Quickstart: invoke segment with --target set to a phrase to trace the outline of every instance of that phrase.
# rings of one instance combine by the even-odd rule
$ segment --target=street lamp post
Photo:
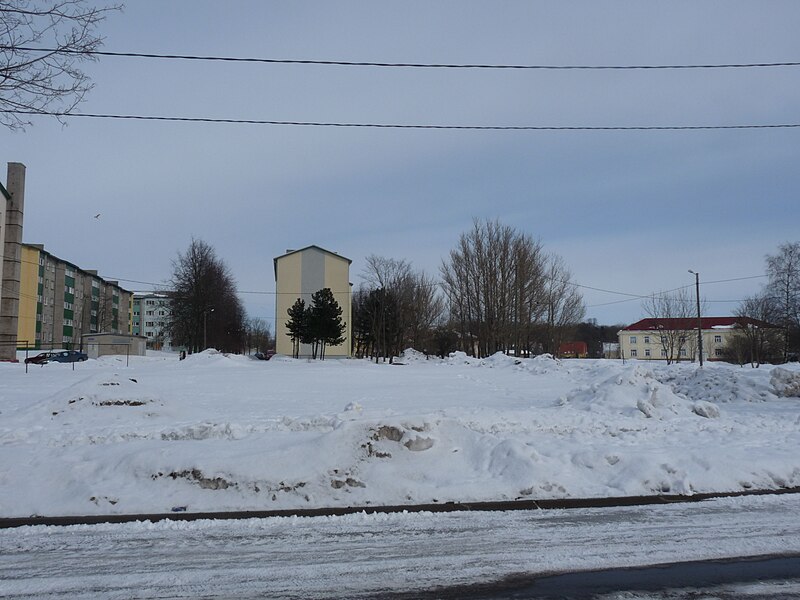
[[[209,312],[214,312],[214,308],[213,307],[209,307],[204,310],[204,350],[208,348],[207,339],[207,317]]]
[[[701,368],[703,365],[703,354],[702,331],[701,310],[699,292],[699,273],[693,271],[689,268],[688,272],[695,275],[696,285],[697,320],[698,340],[699,362]]]

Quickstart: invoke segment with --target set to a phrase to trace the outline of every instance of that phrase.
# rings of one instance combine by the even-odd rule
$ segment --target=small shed
[[[145,356],[147,337],[125,334],[103,333],[95,333],[82,335],[82,342],[84,350],[89,358],[97,358],[101,356],[112,355],[132,355]]]
[[[558,354],[560,358],[586,358],[588,355],[588,350],[587,343],[583,341],[562,342],[559,347]]]

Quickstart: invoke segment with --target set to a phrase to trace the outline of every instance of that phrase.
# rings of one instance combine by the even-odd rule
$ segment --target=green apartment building
[[[80,346],[82,335],[92,333],[131,334],[132,293],[120,287],[117,281],[109,281],[98,276],[96,271],[82,269],[45,251],[42,245],[22,244],[20,295],[18,330],[18,347],[49,348],[55,347],[76,348]]]

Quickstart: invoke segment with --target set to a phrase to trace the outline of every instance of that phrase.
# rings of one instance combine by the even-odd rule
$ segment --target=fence
[[[36,345],[24,340],[19,340],[15,343],[11,342],[0,342],[0,347],[14,346],[15,359],[8,362],[20,362],[15,353],[25,351],[25,356],[24,362],[26,374],[30,363],[28,359],[39,354],[57,351],[69,350],[68,345],[58,346],[54,344],[41,344]],[[107,343],[91,342],[96,348],[105,347],[115,347],[116,351],[105,354],[100,353],[100,355],[116,355],[121,356],[123,353],[126,357],[126,366],[129,366],[131,343]],[[72,370],[75,371],[75,365],[77,361],[72,361]],[[46,362],[60,362],[54,360]],[[119,351],[124,348],[124,352]]]

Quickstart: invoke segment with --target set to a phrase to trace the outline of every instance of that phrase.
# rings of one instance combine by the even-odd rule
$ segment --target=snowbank
[[[24,370],[24,365],[0,364],[0,516],[306,508],[310,507],[726,491],[800,486],[800,409],[797,368],[763,366],[758,370],[711,363],[701,370],[692,364],[667,365],[616,361],[558,360],[548,356],[524,359],[499,354],[478,360],[458,352],[443,360],[407,350],[395,365],[365,361],[254,360],[208,351],[178,361],[177,356],[131,357],[130,367],[111,356],[73,366],[56,364]]]

